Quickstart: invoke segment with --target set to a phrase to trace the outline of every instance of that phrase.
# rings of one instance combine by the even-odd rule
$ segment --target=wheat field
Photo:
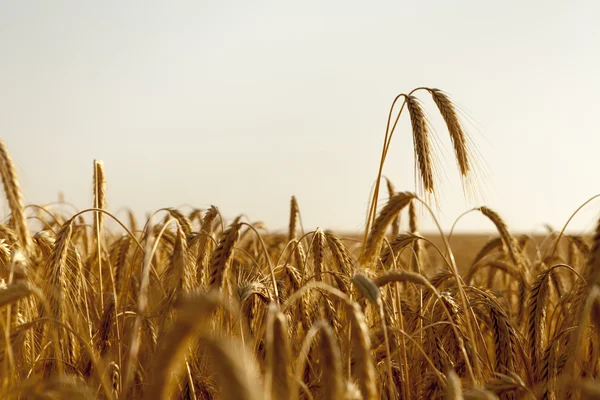
[[[184,212],[170,207],[158,210],[142,223],[130,212],[128,220],[119,221],[107,210],[106,193],[111,185],[101,161],[95,160],[91,171],[94,200],[89,209],[68,213],[59,205],[26,205],[8,149],[0,140],[0,172],[10,213],[0,227],[1,398],[12,399],[358,399],[600,399],[600,337],[600,224],[594,238],[549,230],[545,237],[513,233],[496,210],[483,206],[469,210],[494,225],[498,234],[473,238],[443,230],[433,235],[419,234],[420,211],[436,219],[431,207],[439,181],[431,146],[432,131],[418,95],[431,95],[445,124],[454,148],[458,171],[468,192],[476,181],[471,142],[450,98],[439,89],[421,88],[397,97],[391,105],[380,163],[363,236],[348,236],[322,229],[306,232],[301,225],[301,204],[291,196],[288,232],[274,232],[241,216],[226,221],[216,206]],[[418,186],[416,191],[397,191],[382,172],[398,119],[407,112],[411,122]]]

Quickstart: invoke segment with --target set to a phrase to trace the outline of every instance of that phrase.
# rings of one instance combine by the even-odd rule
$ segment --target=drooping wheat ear
[[[196,220],[197,220],[200,225],[202,221],[202,216],[203,210],[199,208],[193,208],[189,213],[187,217],[193,225]]]
[[[421,180],[420,184],[425,193],[434,194],[435,190],[432,154],[429,137],[429,124],[419,100],[413,96],[406,96],[406,103],[410,116],[413,135],[413,140],[415,155],[415,162],[418,167],[418,174]]]
[[[381,250],[386,231],[388,226],[403,208],[406,207],[415,196],[412,192],[401,192],[390,198],[386,205],[381,211],[374,224],[363,248],[359,261],[364,267],[373,267]]]
[[[0,173],[8,203],[12,216],[11,220],[18,237],[19,243],[22,247],[27,249],[31,245],[32,241],[27,223],[21,190],[19,185],[15,168],[4,142],[0,138]]]
[[[342,365],[342,358],[340,350],[337,344],[336,337],[333,330],[329,325],[325,324],[320,331],[320,360],[322,365],[321,392],[322,399],[341,399],[344,392],[343,374]]]
[[[422,286],[428,289],[433,293],[437,293],[437,291],[430,281],[424,276],[418,273],[408,271],[400,270],[392,271],[380,275],[374,278],[373,282],[376,286],[381,287],[386,285],[390,283],[399,282],[397,283],[406,282],[410,282],[416,285]]]
[[[298,217],[299,209],[297,201],[294,195],[293,197],[292,195],[290,205],[290,217],[289,221],[288,240],[289,241],[296,238],[296,234]]]
[[[213,230],[213,224],[219,213],[217,208],[215,206],[211,206],[205,214],[202,221],[200,230],[196,266],[196,278],[199,285],[204,283],[204,277],[208,268],[214,245],[212,236]]]
[[[479,211],[492,221],[496,227],[507,250],[509,256],[514,265],[520,268],[524,268],[522,255],[517,241],[514,236],[510,233],[506,224],[502,218],[494,211],[485,206],[479,207]],[[527,273],[525,275],[527,278]]]
[[[352,372],[359,386],[363,399],[368,400],[374,400],[378,398],[375,370],[370,352],[371,348],[371,342],[367,324],[364,315],[361,311],[357,303],[353,302],[348,304],[348,314],[350,321],[352,340],[351,346],[352,350],[352,359],[354,362]]]
[[[548,289],[547,278],[552,269],[548,269],[538,275],[531,288],[527,303],[527,307],[529,312],[528,329],[528,343],[531,356],[531,364],[534,369],[534,373],[535,381],[538,382],[542,378],[540,375],[541,357],[541,353],[545,347],[545,327],[546,305],[547,295]]]
[[[230,262],[229,262],[233,253],[233,249],[240,236],[241,223],[236,223],[229,226],[224,233],[216,249],[211,258],[209,272],[209,287],[219,289],[223,287],[224,282]]]
[[[483,246],[480,249],[475,256],[473,260],[471,265],[472,267],[479,263],[483,258],[497,250],[500,249],[504,252],[505,250],[503,247],[503,239],[500,237],[496,237],[491,239]]]
[[[468,138],[458,117],[453,104],[449,97],[442,91],[438,89],[428,89],[443,118],[447,126],[454,149],[457,162],[462,178],[467,177],[471,170],[470,155],[468,149]]]
[[[30,284],[25,281],[18,281],[18,282],[10,284],[0,289],[0,309],[30,295],[32,291]]]
[[[266,390],[270,392],[272,400],[280,399],[283,400],[290,400],[291,396],[292,385],[290,379],[292,373],[291,362],[292,361],[286,319],[285,315],[278,311],[273,303],[269,310],[269,318],[267,324],[267,364],[265,376]]]
[[[391,228],[391,233],[392,237],[396,236],[399,234],[400,222],[400,214],[392,221]],[[394,186],[392,182],[386,176],[385,180],[386,179],[388,194],[389,198],[393,197],[396,193],[395,187]]]
[[[353,262],[351,254],[341,240],[332,233],[330,232],[326,232],[325,235],[328,245],[333,255],[337,265],[339,271],[346,277],[351,275],[354,262]]]
[[[313,262],[314,270],[315,280],[320,281],[322,280],[322,276],[324,264],[324,255],[325,235],[321,229],[317,229],[315,233],[312,241],[311,250],[313,258]]]
[[[494,260],[487,263],[479,263],[473,264],[466,274],[464,276],[464,280],[466,284],[471,284],[473,280],[475,275],[482,269],[486,267],[496,270],[500,270],[508,275],[521,285],[525,284],[524,283],[524,274],[522,270],[518,269],[511,263],[507,261],[498,260]]]
[[[191,234],[192,228],[191,221],[182,213],[180,211],[173,208],[168,209],[168,211],[171,216],[176,219],[180,227],[183,231],[186,237]]]
[[[361,274],[355,274],[352,278],[352,282],[356,288],[358,288],[360,293],[364,296],[373,304],[378,306],[381,300],[381,294],[378,286],[371,280],[365,276]]]
[[[422,236],[411,233],[407,233],[403,234],[400,234],[394,237],[391,241],[388,246],[383,247],[380,257],[382,264],[387,267],[393,265],[394,261],[402,250],[409,246],[414,244],[417,241],[424,238]]]
[[[34,242],[37,246],[43,255],[44,259],[50,258],[55,244],[55,237],[53,231],[41,231],[36,233],[34,237]],[[45,279],[47,276],[42,274]]]

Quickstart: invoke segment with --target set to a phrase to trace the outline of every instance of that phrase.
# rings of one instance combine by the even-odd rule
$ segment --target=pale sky
[[[419,86],[437,87],[449,93],[472,123],[467,126],[478,148],[484,175],[483,203],[468,202],[462,193],[448,135],[430,98],[421,94],[445,157],[438,214],[445,228],[464,210],[484,203],[500,213],[512,229],[530,231],[548,223],[558,229],[581,203],[600,191],[600,23],[599,1],[397,1],[375,2],[331,1],[163,1],[0,1],[0,135],[14,158],[27,204],[55,201],[59,190],[81,209],[92,204],[92,159],[105,161],[110,211],[129,205],[141,215],[148,210],[191,203],[201,208],[214,203],[229,218],[242,212],[276,230],[287,225],[290,195],[297,195],[306,228],[363,229],[369,192],[376,175],[389,105],[396,95]],[[384,172],[400,190],[415,190],[411,134],[408,115],[402,117]],[[572,224],[575,231],[594,227],[600,201],[593,202]],[[458,224],[461,230],[491,230],[490,222],[474,213]],[[431,221],[425,221],[424,230],[432,228]]]

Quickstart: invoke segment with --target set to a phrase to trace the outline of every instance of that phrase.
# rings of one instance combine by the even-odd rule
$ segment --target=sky
[[[600,94],[600,3],[595,1],[383,1],[379,2],[331,1],[18,1],[0,0],[0,134],[15,162],[26,203],[42,204],[57,200],[59,190],[80,209],[92,206],[92,160],[101,159],[105,164],[109,210],[124,218],[125,205],[140,214],[163,207],[217,205],[228,218],[244,212],[251,221],[263,221],[273,230],[287,226],[290,196],[297,196],[305,228],[321,227],[356,232],[364,228],[370,191],[376,177],[389,106],[396,95],[423,86],[439,88],[449,93],[460,109],[477,150],[480,200],[471,202],[463,194],[448,135],[430,97],[418,95],[431,119],[441,160],[439,203],[434,212],[446,230],[463,211],[485,204],[497,211],[514,231],[540,231],[546,223],[559,229],[580,204],[599,192]],[[416,190],[409,117],[403,114],[383,171],[399,190]],[[593,229],[600,210],[600,200],[594,201],[573,219],[571,228],[576,232]],[[478,213],[470,213],[456,225],[461,231],[490,231],[494,226]],[[431,218],[422,213],[422,231],[435,228]]]

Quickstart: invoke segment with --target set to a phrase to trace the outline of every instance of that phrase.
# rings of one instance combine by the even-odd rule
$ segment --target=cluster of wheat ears
[[[56,205],[25,207],[13,164],[5,146],[0,140],[0,172],[11,214],[0,228],[0,369],[0,397],[31,399],[69,398],[144,399],[431,399],[534,399],[600,398],[599,364],[600,342],[600,227],[594,240],[551,231],[545,239],[512,234],[499,214],[485,206],[473,209],[492,222],[499,233],[477,251],[469,265],[457,265],[445,234],[441,247],[417,233],[417,208],[431,212],[425,201],[413,192],[396,192],[388,180],[388,202],[377,213],[382,170],[396,125],[405,108],[410,116],[421,194],[435,194],[435,173],[429,126],[416,92],[430,94],[449,131],[461,176],[467,181],[473,169],[468,137],[447,94],[436,89],[421,88],[396,98],[390,110],[380,165],[363,238],[348,239],[322,229],[304,233],[297,201],[292,197],[288,233],[269,233],[262,224],[246,222],[241,216],[226,222],[216,206],[184,212],[170,207],[156,211],[142,227],[131,214],[125,224],[106,211],[106,182],[102,161],[93,161],[93,208],[69,214]],[[404,209],[408,216],[407,230],[401,230],[399,220]]]

